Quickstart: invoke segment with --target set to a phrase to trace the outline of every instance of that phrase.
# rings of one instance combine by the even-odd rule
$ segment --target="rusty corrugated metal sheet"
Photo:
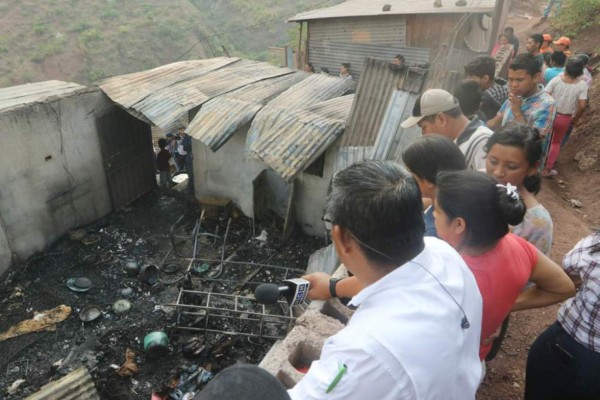
[[[169,87],[155,92],[133,106],[137,111],[143,114],[155,124],[164,130],[173,129],[187,121],[187,112],[213,98],[257,81],[292,73],[291,69],[275,67],[267,63],[244,60],[237,62],[204,75],[200,77],[177,83]]]
[[[44,386],[37,392],[26,398],[26,400],[99,400],[100,397],[95,387],[91,376],[86,368],[80,368],[60,379]]]
[[[204,143],[214,152],[226,143],[236,130],[250,121],[271,99],[309,76],[310,75],[301,71],[286,75],[254,83],[215,98],[204,104],[186,130],[188,134]]]
[[[70,95],[78,91],[87,89],[86,87],[75,83],[53,80],[41,82],[32,83],[4,88],[0,88],[0,112],[24,105],[34,103],[46,102],[54,98]]]
[[[253,154],[280,174],[285,180],[289,181],[306,167],[328,148],[343,131],[354,99],[354,95],[348,95],[329,100],[296,112],[289,113],[266,134],[261,136],[251,147]]]
[[[402,15],[390,15],[392,16],[349,18],[338,18],[331,20],[319,20],[311,21],[308,27],[310,41],[326,41],[347,43],[368,44],[386,44],[406,47],[406,17]]]
[[[455,0],[442,0],[442,7],[434,7],[434,0],[349,0],[334,6],[310,11],[298,14],[287,21],[294,22],[328,18],[350,17],[403,14],[434,14],[457,13],[494,13],[496,0],[467,0],[467,6],[457,6]],[[391,5],[390,11],[383,11],[384,5]]]
[[[203,60],[196,60],[176,62],[149,70],[109,78],[99,82],[98,85],[112,100],[126,108],[130,108],[157,90],[164,89],[177,83],[183,81],[201,76],[215,70],[239,61],[239,58],[228,58],[223,57]]]
[[[319,103],[342,95],[352,89],[356,88],[356,83],[351,80],[334,77],[322,74],[312,74],[312,75],[295,85],[291,87],[271,101],[257,114],[253,121],[247,136],[246,149],[251,149],[253,143],[263,134],[269,133],[273,127],[277,125],[280,121],[288,118],[297,111]]]
[[[356,100],[353,105],[347,129],[341,141],[340,146],[373,146],[376,140],[382,120],[390,102],[391,97],[402,74],[402,71],[394,71],[390,70],[388,61],[368,58],[365,63],[365,68],[357,89]]]

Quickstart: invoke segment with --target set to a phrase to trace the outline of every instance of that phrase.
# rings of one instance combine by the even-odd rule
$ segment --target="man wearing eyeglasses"
[[[435,238],[423,238],[424,228],[421,197],[417,184],[407,171],[396,163],[382,161],[365,161],[351,166],[334,177],[324,219],[339,258],[354,275],[356,284],[350,304],[359,307],[345,328],[325,342],[320,359],[313,362],[307,374],[289,393],[292,399],[461,399],[474,399],[482,372],[478,355],[482,304],[475,280],[461,258],[449,245]],[[335,293],[335,280],[331,286],[326,274],[314,274],[307,277],[311,282],[312,297],[328,297],[330,289]]]

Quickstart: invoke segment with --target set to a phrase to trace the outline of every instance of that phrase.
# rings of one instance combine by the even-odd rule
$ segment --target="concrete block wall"
[[[4,150],[0,163],[0,168],[3,172],[0,176],[0,278],[8,270],[12,254],[22,262],[35,253],[41,251],[71,228],[89,223],[109,213],[112,209],[96,123],[96,117],[114,105],[99,89],[86,88],[70,94],[50,99],[45,102],[31,103],[0,113],[0,136]]]
[[[353,311],[344,305],[337,299],[332,299],[327,301],[313,301],[302,316],[298,318],[294,327],[283,340],[278,341],[265,356],[259,365],[279,379],[287,388],[291,388],[303,378],[304,374],[297,370],[297,366],[308,365],[313,361],[319,359],[322,347],[327,338],[334,335],[341,330],[352,316]],[[347,276],[347,269],[341,265],[332,276],[339,277]]]

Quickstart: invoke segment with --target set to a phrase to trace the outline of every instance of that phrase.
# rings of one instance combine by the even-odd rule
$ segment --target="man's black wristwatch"
[[[332,298],[337,298],[336,287],[337,284],[340,279],[338,278],[330,278],[329,283],[329,291]]]

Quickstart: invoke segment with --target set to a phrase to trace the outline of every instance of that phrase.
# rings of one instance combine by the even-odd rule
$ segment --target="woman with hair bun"
[[[542,158],[542,139],[536,129],[522,124],[510,124],[503,127],[489,138],[485,148],[487,154],[486,161],[486,172],[502,185],[510,184],[516,186],[517,190],[527,209],[522,222],[512,227],[512,232],[531,243],[539,250],[548,256],[552,248],[553,232],[553,224],[550,214],[535,197],[541,187],[541,178],[539,169]]]
[[[515,186],[498,184],[493,178],[476,171],[439,172],[437,179],[437,190],[434,205],[435,224],[438,236],[447,242],[458,251],[474,275],[483,299],[483,321],[480,351],[480,360],[485,360],[492,347],[491,338],[511,311],[542,307],[554,304],[573,296],[576,292],[573,283],[561,268],[527,241],[509,232],[509,225],[519,225],[525,214],[526,208]],[[528,281],[534,282],[534,286],[524,291],[522,289]]]

